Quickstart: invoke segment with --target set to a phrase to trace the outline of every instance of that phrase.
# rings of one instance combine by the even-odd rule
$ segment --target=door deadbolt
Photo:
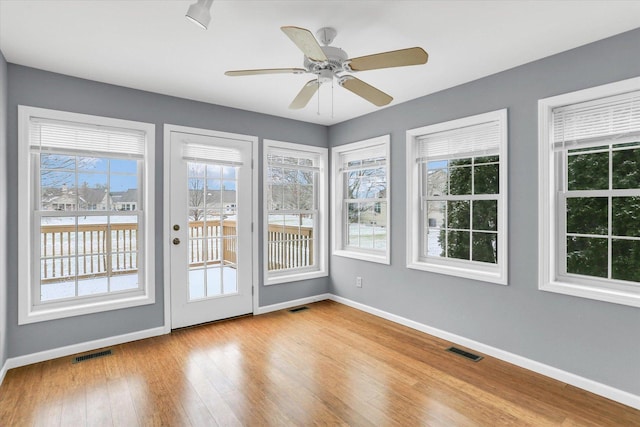
[[[180,239],[178,238],[174,238],[173,240],[173,244],[176,245],[180,244]]]
[[[173,230],[177,231],[180,230],[180,226],[178,224],[174,224],[176,225],[173,225]]]

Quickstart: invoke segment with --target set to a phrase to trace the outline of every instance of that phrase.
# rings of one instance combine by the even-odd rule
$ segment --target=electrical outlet
[[[362,277],[358,276],[356,278],[356,287],[361,288],[362,286]]]

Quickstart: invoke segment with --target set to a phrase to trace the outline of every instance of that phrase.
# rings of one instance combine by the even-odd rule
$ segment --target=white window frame
[[[540,290],[636,307],[640,307],[640,285],[632,285],[627,282],[581,276],[563,274],[560,270],[566,263],[566,257],[559,244],[559,240],[564,235],[561,229],[563,227],[565,211],[560,209],[562,197],[556,195],[556,182],[560,173],[556,165],[556,153],[553,148],[553,109],[561,107],[640,90],[640,77],[638,77],[539,100],[538,105],[539,146],[538,157],[539,186],[538,213],[539,240],[538,255],[538,286]],[[604,141],[602,145],[608,145]]]
[[[328,276],[327,258],[328,242],[328,148],[265,139],[263,146],[263,194],[265,198],[263,202],[263,221],[264,285],[271,285]],[[269,214],[267,197],[268,191],[268,156],[271,150],[284,151],[290,151],[294,153],[308,152],[314,157],[318,157],[319,161],[318,168],[317,208],[317,220],[314,239],[317,259],[317,265],[313,267],[304,267],[274,272],[268,271],[268,242]]]
[[[331,149],[332,167],[332,186],[333,202],[332,217],[333,255],[386,264],[390,264],[390,223],[391,212],[390,177],[390,135],[384,135],[378,137],[342,145]],[[345,217],[344,196],[344,173],[342,169],[343,163],[342,159],[344,155],[355,152],[361,155],[362,159],[367,158],[367,151],[382,146],[385,153],[385,164],[384,162],[386,185],[386,198],[381,200],[387,202],[387,209],[385,226],[386,232],[386,247],[385,251],[375,250],[369,250],[347,246],[345,242],[347,222]],[[372,201],[380,201],[380,198]]]
[[[107,311],[155,303],[155,234],[154,219],[155,215],[154,186],[155,125],[145,123],[46,109],[20,105],[19,112],[18,183],[18,232],[21,237],[18,244],[18,284],[18,325]],[[144,208],[141,216],[139,236],[141,241],[139,245],[140,253],[139,269],[143,270],[143,282],[140,289],[103,295],[77,297],[72,299],[37,305],[33,294],[35,275],[33,265],[35,254],[33,231],[35,216],[34,180],[39,179],[34,173],[29,144],[29,127],[32,118],[39,118],[142,131],[146,136],[142,175],[138,185],[143,194],[142,201]]]
[[[484,282],[502,285],[508,285],[508,268],[507,264],[508,252],[508,150],[507,109],[494,111],[409,130],[406,133],[407,203],[407,232],[406,236],[407,252],[407,268],[432,272],[477,280]],[[428,257],[423,257],[420,250],[422,231],[421,223],[422,207],[420,181],[420,165],[417,161],[419,154],[418,150],[420,136],[462,128],[494,121],[500,124],[499,165],[499,188],[497,213],[498,217],[497,231],[498,257],[498,262],[492,265],[474,261],[451,259],[432,259]]]

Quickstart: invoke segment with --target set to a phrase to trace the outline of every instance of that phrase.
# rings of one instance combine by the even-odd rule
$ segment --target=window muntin
[[[640,306],[640,197],[640,104],[639,78],[546,99],[540,101],[540,183],[542,191],[540,209],[541,226],[540,289],[630,305]]]
[[[506,160],[506,109],[407,131],[408,199],[410,203],[408,215],[407,239],[408,243],[408,267],[506,284]]]
[[[326,275],[323,236],[325,226],[326,192],[325,187],[326,149],[322,149],[294,144],[272,141],[265,143],[265,268],[269,283],[276,283]]]
[[[389,263],[389,169],[388,165],[389,151],[389,135],[349,144],[333,148],[333,179],[335,209],[334,214],[334,254],[349,257],[377,262]]]
[[[144,208],[152,202],[153,184],[148,180],[153,174],[153,154],[149,148],[154,138],[154,126],[142,123],[20,106],[19,186],[20,232],[29,238],[20,241],[19,248],[20,257],[19,324],[27,323],[138,305],[153,303],[154,295],[152,263],[153,233],[145,233],[145,229],[153,224],[152,213]]]

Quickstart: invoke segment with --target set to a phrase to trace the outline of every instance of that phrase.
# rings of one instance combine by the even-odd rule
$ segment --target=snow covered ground
[[[235,293],[237,292],[237,270],[229,266],[219,267],[214,267],[191,269],[189,273],[189,295],[191,300]],[[75,297],[76,285],[74,281],[67,281],[41,285],[41,298],[43,302]],[[107,277],[98,277],[98,278],[78,280],[78,296],[84,296],[105,293],[109,290]],[[135,289],[138,287],[138,274],[124,274],[111,277],[111,292]],[[205,270],[206,272],[206,295],[205,292]]]
[[[360,224],[354,223],[356,224],[349,224],[349,239],[348,244],[363,249],[369,249],[386,250],[386,245],[387,229],[384,227],[373,225]]]
[[[192,269],[189,272],[189,299],[192,300],[208,297],[231,294],[237,292],[237,270],[231,266],[217,267],[208,267],[206,270],[202,268]],[[205,291],[205,272],[206,274],[206,294]]]
[[[438,240],[440,233],[440,228],[433,227],[428,229],[427,243],[427,255],[432,256],[440,257],[442,252],[442,248]]]
[[[66,298],[75,297],[76,286],[75,281],[67,281],[63,282],[49,283],[41,285],[41,301],[51,301]],[[78,296],[84,296],[108,292],[108,282],[106,277],[98,277],[98,278],[78,280]],[[111,277],[111,292],[134,289],[138,287],[138,273],[134,274],[124,274]]]

